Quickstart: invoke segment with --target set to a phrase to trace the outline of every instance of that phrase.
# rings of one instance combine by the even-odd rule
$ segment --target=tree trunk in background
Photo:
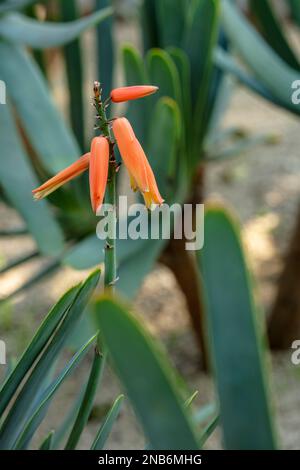
[[[200,349],[203,369],[207,371],[208,365],[208,361],[206,349],[206,345],[204,325],[204,314],[202,302],[202,298],[200,286],[198,269],[196,262],[195,256],[185,249],[185,239],[179,240],[174,239],[170,241],[162,255],[160,261],[172,271],[181,289],[185,296],[190,317],[194,333]]]
[[[278,289],[274,305],[270,316],[268,330],[270,346],[274,349],[283,349],[290,348],[293,341],[300,338],[300,206],[299,208],[296,224],[288,249],[283,270],[280,277]]]
[[[206,343],[205,320],[200,281],[198,268],[195,254],[186,250],[185,247],[186,239],[179,240],[171,239],[161,256],[160,261],[168,267],[173,273],[181,289],[185,296],[189,313],[195,336],[201,352],[203,369],[207,371],[209,364]],[[195,205],[203,202],[204,186],[204,167],[200,166],[197,172],[193,184],[193,189],[191,197],[186,203]]]

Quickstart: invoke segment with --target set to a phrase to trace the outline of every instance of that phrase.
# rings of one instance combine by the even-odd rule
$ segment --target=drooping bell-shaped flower
[[[53,177],[37,188],[32,191],[34,198],[38,200],[44,198],[69,181],[80,175],[82,173],[89,167],[90,153],[87,153],[84,155],[75,162],[68,167],[61,171]]]
[[[145,97],[154,93],[159,89],[155,86],[145,85],[139,85],[141,86],[136,86],[122,87],[112,90],[110,96],[112,101],[116,103],[124,102],[139,99]]]
[[[109,144],[106,138],[101,136],[93,138],[91,145],[90,158],[89,173],[90,195],[92,208],[95,213],[99,210],[103,202],[104,197],[106,188],[108,174],[109,162]]]
[[[146,156],[139,142],[136,137],[132,128],[129,122],[126,118],[118,118],[113,121],[113,130],[116,141],[120,151],[121,156],[129,173],[133,190],[139,189],[143,195],[147,208],[151,208],[152,205],[161,205],[164,201],[159,192],[153,172]]]

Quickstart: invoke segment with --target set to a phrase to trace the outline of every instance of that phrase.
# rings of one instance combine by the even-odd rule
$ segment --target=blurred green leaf
[[[106,354],[103,355],[98,349],[99,341],[95,349],[94,358],[90,374],[82,401],[80,405],[76,419],[66,444],[65,449],[75,449],[78,443],[83,430],[87,422],[91,412],[93,404],[99,381],[102,375],[105,363],[106,358]]]
[[[61,320],[70,306],[78,292],[80,286],[76,286],[65,293],[62,297],[50,311],[36,332],[33,338],[15,367],[7,378],[0,391],[0,415],[2,415],[10,400],[28,371],[30,369],[40,353],[47,343]]]
[[[191,111],[192,107],[191,98],[191,71],[189,59],[187,55],[184,50],[179,48],[173,47],[169,47],[167,50],[174,62],[177,68],[179,74],[181,85],[181,91],[183,99],[183,113],[185,125],[187,132],[190,130]]]
[[[276,445],[273,428],[270,400],[268,392],[264,338],[260,329],[262,318],[258,318],[258,314],[253,297],[252,287],[244,258],[238,229],[228,212],[221,208],[211,206],[207,211],[205,218],[205,245],[199,256],[204,282],[211,350],[220,404],[221,419],[226,449],[275,449]]]
[[[123,395],[119,395],[115,401],[107,414],[103,423],[100,428],[92,445],[90,450],[102,450],[104,447],[111,432],[113,426],[119,414],[120,410],[124,397]]]
[[[51,401],[54,395],[60,386],[64,381],[80,362],[89,350],[97,335],[95,335],[86,343],[82,347],[72,358],[59,374],[55,380],[50,384],[42,395],[41,399],[36,403],[32,411],[32,413],[16,442],[13,448],[19,450],[26,449],[32,438],[36,430],[39,426],[44,418]]]
[[[293,82],[299,78],[299,72],[286,64],[270,47],[242,15],[234,4],[227,0],[223,0],[223,6],[222,10],[223,24],[227,35],[243,59],[263,85],[278,99],[290,107],[291,105],[291,87]]]
[[[37,2],[39,0],[8,0],[4,1],[2,0],[1,4],[0,5],[0,14],[8,12],[8,11],[22,9],[32,4]]]
[[[207,94],[207,87],[202,91],[204,84],[208,79],[209,68],[211,70],[211,61],[212,53],[216,40],[219,0],[195,0],[189,3],[188,14],[183,42],[183,47],[189,57],[191,65],[191,93],[194,106],[196,106],[199,94]],[[199,119],[201,118],[197,115]]]
[[[156,0],[143,0],[141,3],[141,14],[142,36],[143,40],[144,52],[146,53],[149,49],[159,47],[160,43],[158,24],[157,20],[156,7]]]
[[[153,104],[161,97],[168,97],[173,98],[180,106],[182,103],[182,99],[179,75],[174,62],[166,51],[159,49],[153,49],[148,52],[146,59],[149,77],[152,84],[158,86],[159,88],[158,92],[153,95],[150,99]]]
[[[177,103],[170,98],[164,98],[160,99],[156,104],[149,127],[148,133],[147,155],[155,175],[158,186],[164,192],[161,196],[169,203],[175,199],[176,189],[175,184],[176,180],[177,160],[182,129],[180,112]]]
[[[131,44],[123,46],[122,51],[122,55],[125,74],[126,82],[127,86],[131,86],[139,84],[143,85],[148,82],[146,75],[143,59],[136,49]],[[128,109],[126,114],[134,129],[139,140],[145,141],[147,126],[151,118],[151,110],[149,104],[149,99],[145,99],[142,103],[138,100],[132,101],[128,104]]]
[[[219,20],[220,0],[198,0],[190,4],[190,20],[187,24],[184,43],[184,47],[190,59],[191,65],[191,75],[192,81],[191,85],[193,109],[193,154],[192,168],[197,165],[202,154],[201,149],[206,132],[208,128],[212,109],[210,101],[210,87],[212,83],[213,59],[213,51],[217,41],[217,37]]]
[[[83,93],[83,74],[81,57],[82,57],[79,38],[66,45],[63,50],[65,59],[66,72],[68,83],[69,96],[70,116],[73,130],[82,151],[85,151],[84,138],[84,116]],[[60,0],[61,17],[64,22],[75,20],[78,18],[77,3],[72,0]]]
[[[300,68],[299,62],[295,54],[287,40],[280,24],[274,12],[269,0],[250,0],[249,5],[250,9],[258,23],[259,27],[265,38],[274,51],[286,62],[292,67],[296,69]]]
[[[288,0],[290,5],[291,12],[294,19],[300,28],[300,7],[299,0]]]
[[[4,16],[0,20],[0,36],[6,40],[39,49],[44,48],[62,46],[72,41],[87,29],[108,18],[112,13],[112,8],[106,8],[80,19],[66,23],[48,22],[43,22],[37,21],[19,13],[10,13]]]
[[[206,442],[211,435],[214,431],[219,423],[219,414],[212,419],[212,420],[206,427],[204,431],[202,433],[200,439],[200,446],[203,447]]]
[[[22,49],[14,45],[3,42],[0,42],[0,73],[1,77],[6,83],[9,97],[11,97],[20,118],[21,123],[25,130],[34,149],[42,161],[43,166],[51,173],[56,173],[79,157],[80,151],[74,138],[51,100],[47,86],[43,77],[38,67],[27,53]]]
[[[39,448],[39,450],[50,450],[52,449],[54,434],[55,434],[54,430],[53,430],[49,432],[49,433],[41,444]]]
[[[98,51],[97,55],[98,63],[98,75],[97,80],[101,82],[104,98],[108,97],[111,90],[113,86],[113,78],[115,55],[114,51],[113,28],[113,16],[111,16],[105,21],[99,22],[96,29],[97,39],[97,46]],[[96,8],[99,9],[105,7],[109,7],[111,3],[111,0],[96,0]]]
[[[108,299],[98,300],[96,307],[96,319],[114,364],[115,369],[142,424],[146,437],[149,441],[151,448],[158,449],[175,449],[179,450],[188,449],[198,449],[198,444],[188,417],[182,404],[182,400],[178,395],[173,381],[172,370],[165,356],[136,319],[123,307]],[[124,346],[127,351],[124,355]]]
[[[19,436],[20,431],[31,414],[36,398],[43,387],[49,368],[61,351],[68,337],[74,329],[80,318],[83,311],[99,280],[99,270],[92,273],[81,287],[61,324],[50,341],[20,392],[1,427],[0,434],[0,449],[7,449],[12,447]]]
[[[31,168],[29,161],[17,132],[16,125],[13,119],[8,102],[6,105],[1,105],[0,112],[1,145],[4,159],[0,167],[0,179],[1,185],[8,199],[19,212],[24,219],[28,228],[35,239],[41,252],[48,255],[54,255],[60,252],[63,248],[64,241],[62,232],[50,210],[49,205],[46,201],[41,201],[41,204],[36,204],[33,199],[31,190],[38,185],[38,181]]]
[[[118,281],[116,285],[117,290],[126,298],[131,299],[136,295],[145,277],[152,269],[160,253],[167,242],[165,240],[157,239],[152,239],[150,240],[128,240],[128,245],[133,248],[138,246],[136,242],[139,242],[140,248],[133,254],[120,261],[118,272]]]
[[[156,0],[155,6],[156,8],[159,31],[160,41],[161,41],[160,45],[161,47],[172,46],[179,46],[181,43],[183,33],[186,20],[186,2],[183,0]]]

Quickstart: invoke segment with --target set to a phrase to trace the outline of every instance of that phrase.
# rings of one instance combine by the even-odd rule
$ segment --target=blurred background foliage
[[[45,264],[15,291],[1,299],[2,303],[66,264],[79,270],[90,269],[104,261],[103,244],[95,235],[96,220],[90,209],[86,178],[82,177],[37,204],[32,202],[31,189],[73,161],[88,149],[93,130],[93,111],[90,105],[91,85],[96,78],[103,84],[104,96],[117,84],[153,84],[159,86],[159,93],[142,102],[137,101],[122,110],[129,118],[148,155],[166,203],[201,203],[205,201],[206,167],[212,162],[228,159],[269,140],[270,135],[247,135],[237,129],[222,129],[220,125],[235,84],[240,83],[263,99],[296,115],[300,109],[291,103],[291,85],[299,76],[299,58],[290,43],[277,11],[269,0],[241,2],[230,0],[97,0],[89,2],[65,0],[33,1],[4,0],[0,4],[0,77],[7,87],[7,104],[0,107],[0,135],[2,159],[0,170],[1,195],[5,203],[16,208],[25,225],[0,233],[6,236],[30,233],[36,242],[36,249],[3,264],[2,274],[34,258],[45,258]],[[204,368],[213,370],[218,400],[198,410],[189,399],[193,394],[176,374],[165,355],[126,307],[109,298],[87,303],[96,283],[96,274],[62,298],[49,314],[15,368],[9,371],[1,390],[0,408],[4,416],[0,432],[0,448],[26,448],[43,420],[55,392],[93,344],[97,343],[89,378],[61,427],[46,437],[42,448],[55,448],[63,443],[68,448],[75,448],[89,417],[107,353],[137,415],[150,448],[178,449],[202,447],[219,422],[222,428],[224,447],[230,449],[273,449],[278,445],[273,423],[272,399],[269,394],[266,331],[273,347],[289,347],[300,330],[299,269],[300,215],[296,222],[272,311],[268,319],[257,302],[240,239],[238,223],[226,207],[211,204],[205,214],[205,247],[200,253],[186,252],[184,240],[118,240],[118,293],[129,300],[133,299],[146,276],[158,260],[171,269],[185,297]],[[120,395],[102,417],[102,423],[91,448],[104,446],[123,399]],[[77,323],[78,350],[56,377],[56,362],[64,345],[70,341]],[[134,40],[125,44],[119,30],[133,17],[135,23]],[[300,26],[300,10],[297,1],[285,1],[290,21]],[[85,320],[84,334],[80,316],[84,308],[96,312],[96,328]],[[9,402],[17,395],[13,407],[8,411]],[[31,374],[17,390],[29,370]],[[119,189],[122,193],[122,176],[119,180]],[[95,336],[99,327],[101,338]]]

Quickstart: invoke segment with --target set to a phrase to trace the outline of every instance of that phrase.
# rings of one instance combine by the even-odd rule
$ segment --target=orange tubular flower
[[[129,122],[126,118],[118,118],[113,121],[113,130],[122,158],[130,176],[132,189],[135,190],[139,188],[144,198],[147,208],[151,208],[152,204],[156,204],[161,205],[164,201],[159,192],[153,172],[145,154],[139,142],[136,137],[132,128]]]
[[[87,153],[80,158],[75,162],[68,167],[57,174],[42,185],[32,191],[34,198],[38,200],[43,198],[47,196],[64,184],[78,176],[86,170],[89,166],[90,157],[90,153]]]
[[[145,86],[135,86],[123,87],[112,90],[110,96],[112,101],[116,103],[124,102],[141,98],[145,97],[154,93],[159,89],[155,86]]]
[[[109,162],[109,145],[108,140],[104,137],[95,137],[92,141],[91,147],[89,172],[90,194],[91,202],[93,210],[96,214],[100,208],[102,204],[105,193],[106,186],[107,182]]]

